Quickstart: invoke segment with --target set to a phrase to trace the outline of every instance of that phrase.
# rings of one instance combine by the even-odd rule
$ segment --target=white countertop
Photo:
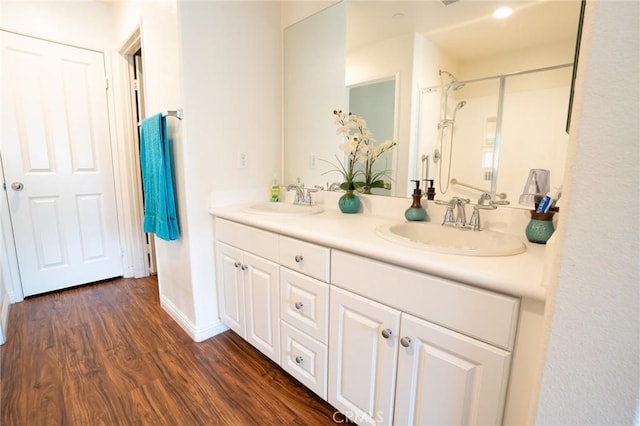
[[[375,230],[378,226],[392,222],[404,222],[404,217],[384,216],[369,214],[343,214],[336,209],[327,209],[321,213],[310,215],[272,215],[258,214],[250,212],[246,203],[228,206],[212,206],[209,212],[214,216],[332,248],[352,253],[467,284],[519,297],[524,297],[544,301],[546,290],[542,285],[545,254],[545,245],[531,244],[522,237],[528,249],[523,253],[509,256],[485,257],[443,254],[407,246],[387,240],[378,235]]]

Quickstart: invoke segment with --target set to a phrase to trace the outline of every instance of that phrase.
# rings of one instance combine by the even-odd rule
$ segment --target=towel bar
[[[177,119],[182,120],[183,118],[183,110],[181,109],[177,110],[169,110],[161,115],[163,115],[165,117],[169,116],[179,118]]]
[[[182,108],[177,110],[169,110],[165,112],[161,113],[163,117],[175,117],[179,119],[180,120],[182,120],[184,116]],[[140,127],[142,123],[138,123],[138,127]]]

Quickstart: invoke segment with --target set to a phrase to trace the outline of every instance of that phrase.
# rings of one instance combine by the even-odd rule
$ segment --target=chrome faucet
[[[295,190],[296,192],[294,200],[294,204],[300,204],[301,200],[305,199],[304,198],[304,193],[303,189],[299,186],[294,184],[291,184],[286,186],[286,190],[288,191]]]
[[[293,204],[300,205],[306,205],[311,206],[313,203],[311,193],[317,191],[317,189],[306,188],[302,185],[291,184],[286,187],[287,191],[295,190],[296,192]]]
[[[461,228],[466,228],[466,214],[465,207],[470,201],[469,199],[465,199],[458,197],[453,197],[447,204],[447,208],[442,225],[445,226],[449,226]]]
[[[340,185],[340,183],[336,182],[332,182],[328,187],[328,191],[337,191],[341,190]]]
[[[442,225],[454,227],[461,229],[471,229],[475,231],[481,231],[480,214],[480,209],[495,209],[498,207],[489,200],[491,200],[490,195],[488,199],[484,194],[479,200],[478,204],[473,206],[473,211],[468,223],[467,224],[465,205],[470,203],[470,199],[465,199],[458,197],[454,197],[448,202],[440,201],[436,201],[437,204],[445,204],[447,207]]]

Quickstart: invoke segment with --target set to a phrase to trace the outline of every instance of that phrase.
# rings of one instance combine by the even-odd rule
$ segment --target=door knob
[[[23,183],[19,182],[14,182],[11,184],[11,188],[16,191],[21,191],[25,188],[24,187]]]

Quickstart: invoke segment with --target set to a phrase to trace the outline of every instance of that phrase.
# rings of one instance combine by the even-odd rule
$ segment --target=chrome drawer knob
[[[381,333],[383,338],[387,339],[392,335],[392,331],[388,328],[383,330],[382,331]]]
[[[235,268],[237,268],[241,266],[241,263],[239,262],[235,262],[234,265]]]
[[[303,256],[301,255],[296,255],[294,259],[296,263],[298,263],[302,262],[303,258]]]
[[[412,342],[412,339],[409,337],[404,337],[400,339],[400,341],[401,345],[406,348],[410,346]]]
[[[297,364],[301,364],[304,360],[302,356],[296,356],[295,361]]]
[[[245,271],[249,268],[245,265],[242,265],[241,268],[242,271]]]
[[[295,306],[295,309],[299,310],[304,306],[303,303],[304,302],[296,302],[294,306]]]

